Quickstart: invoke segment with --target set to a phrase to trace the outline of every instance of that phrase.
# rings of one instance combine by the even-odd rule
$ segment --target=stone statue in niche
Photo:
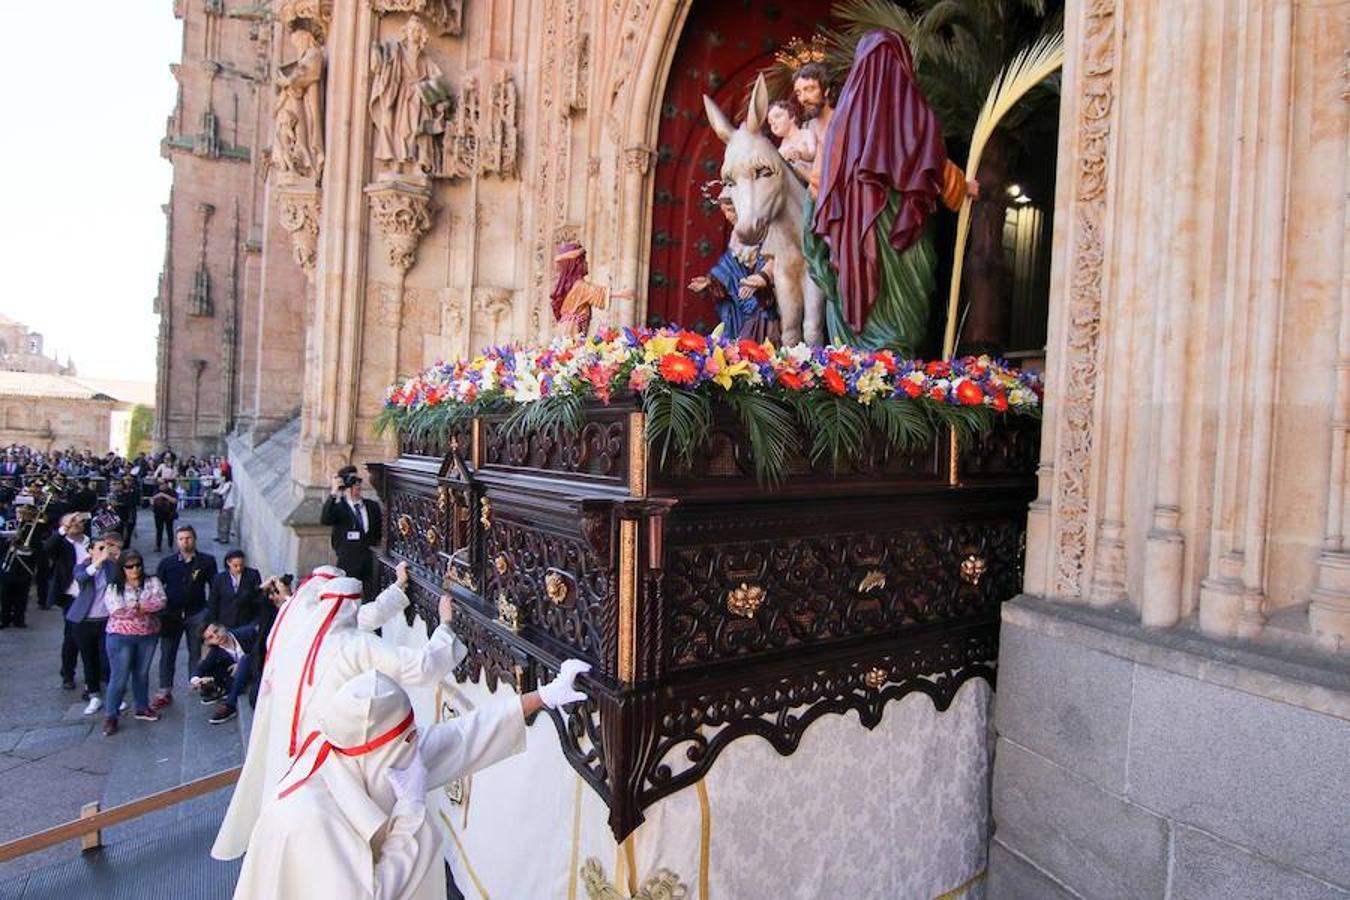
[[[278,171],[317,182],[321,179],[324,160],[324,135],[323,90],[324,52],[310,28],[300,20],[291,24],[290,39],[298,55],[293,62],[282,65],[276,79],[277,94],[274,111],[275,133],[272,150],[272,162]]]
[[[778,152],[803,181],[809,181],[818,152],[817,134],[809,128],[800,126],[797,110],[792,100],[780,99],[770,104],[768,115],[770,130],[779,140]]]
[[[414,15],[407,20],[400,39],[380,42],[372,49],[370,111],[375,130],[374,159],[388,167],[378,178],[386,180],[409,176],[416,180],[423,180],[436,169],[437,143],[434,131],[435,111],[427,96],[445,79],[440,69],[425,53],[429,35],[420,18]]]

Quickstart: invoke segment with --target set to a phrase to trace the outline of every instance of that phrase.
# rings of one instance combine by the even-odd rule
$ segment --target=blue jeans
[[[105,709],[108,718],[116,718],[129,677],[131,682],[135,707],[137,711],[149,708],[149,671],[158,635],[123,635],[109,632],[106,637],[107,650],[112,672],[110,684],[107,693]]]

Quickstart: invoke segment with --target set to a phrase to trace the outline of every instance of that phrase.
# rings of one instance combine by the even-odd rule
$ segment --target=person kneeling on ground
[[[238,697],[247,690],[252,672],[251,658],[247,650],[253,643],[257,626],[252,623],[232,630],[214,622],[203,631],[203,641],[211,648],[195,669],[191,682],[192,687],[200,691],[202,704],[217,704],[209,720],[210,724],[220,724],[235,718],[237,711]]]
[[[500,695],[470,714],[419,731],[408,696],[396,681],[377,671],[367,671],[347,681],[321,708],[318,730],[308,733],[302,750],[263,810],[251,837],[234,896],[238,898],[325,896],[373,900],[445,898],[441,838],[425,806],[427,792],[525,750],[525,720],[543,707],[554,709],[586,697],[574,687],[575,678],[590,667],[580,660],[566,660],[555,680],[524,696]]]

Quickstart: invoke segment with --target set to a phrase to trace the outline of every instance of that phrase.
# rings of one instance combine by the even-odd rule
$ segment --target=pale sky
[[[63,3],[10,3],[5,8],[6,47],[0,58],[0,212],[0,311],[44,334],[48,353],[71,354],[81,376],[154,380],[157,318],[150,310],[164,253],[165,220],[160,207],[167,201],[173,172],[158,150],[177,91],[168,65],[179,58],[181,27],[168,0],[111,3],[106,0],[73,0]]]

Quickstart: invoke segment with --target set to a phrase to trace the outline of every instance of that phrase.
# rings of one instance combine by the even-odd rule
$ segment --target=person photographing
[[[359,579],[368,590],[373,573],[371,548],[377,546],[382,538],[382,512],[378,503],[362,496],[362,481],[355,466],[342,467],[333,477],[330,492],[321,510],[319,523],[331,527],[330,542],[336,557],[336,564],[350,577]]]

